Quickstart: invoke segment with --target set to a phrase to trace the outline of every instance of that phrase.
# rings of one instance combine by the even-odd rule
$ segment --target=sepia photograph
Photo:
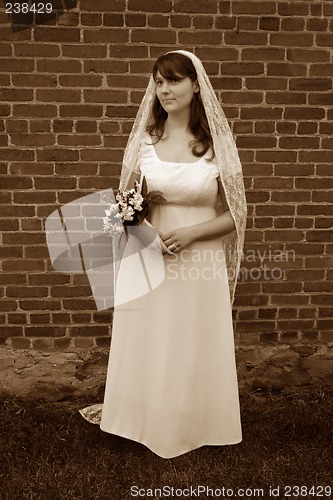
[[[5,0],[0,3],[0,371],[0,500],[87,500],[168,499],[293,500],[333,499],[333,0]]]

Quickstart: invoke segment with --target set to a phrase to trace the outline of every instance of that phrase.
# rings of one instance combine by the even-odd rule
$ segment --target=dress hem
[[[243,439],[242,440],[242,436],[239,440],[230,442],[220,443],[209,443],[205,442],[196,446],[192,448],[177,452],[176,454],[168,455],[162,455],[156,451],[149,445],[143,441],[127,436],[120,432],[112,431],[106,431],[99,425],[100,429],[104,432],[118,436],[138,443],[143,445],[156,455],[164,459],[171,459],[196,450],[204,446],[229,446],[241,443]]]

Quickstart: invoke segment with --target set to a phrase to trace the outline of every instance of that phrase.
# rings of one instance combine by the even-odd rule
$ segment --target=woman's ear
[[[200,89],[197,79],[194,83],[194,93],[199,93]]]

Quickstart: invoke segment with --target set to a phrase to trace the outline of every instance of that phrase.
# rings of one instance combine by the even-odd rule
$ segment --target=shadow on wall
[[[37,25],[42,25],[50,23],[51,20],[58,18],[69,10],[75,8],[77,5],[77,0],[57,0],[55,3],[53,0],[49,0],[43,3],[33,4],[36,5],[36,10],[31,9],[31,4],[29,9],[18,3],[10,3],[6,4],[6,13],[13,33],[28,30]]]

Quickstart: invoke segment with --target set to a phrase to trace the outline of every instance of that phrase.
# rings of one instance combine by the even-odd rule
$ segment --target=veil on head
[[[237,278],[240,267],[244,243],[246,223],[247,209],[242,169],[236,145],[227,120],[201,61],[192,53],[182,50],[170,51],[177,52],[191,59],[196,71],[202,101],[206,114],[213,142],[215,157],[220,174],[220,178],[230,210],[236,226],[236,230],[222,237],[221,241],[225,252],[231,304],[233,304]],[[140,146],[147,126],[150,122],[152,106],[156,94],[153,76],[151,75],[147,88],[137,114],[125,149],[120,179],[119,190],[123,191],[126,187],[130,178],[132,171],[138,167]]]

